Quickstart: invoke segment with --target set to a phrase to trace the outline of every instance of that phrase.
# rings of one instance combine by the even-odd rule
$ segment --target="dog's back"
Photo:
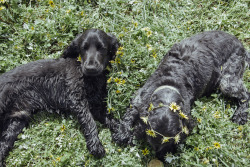
[[[16,116],[13,109],[15,106],[20,109],[21,107],[25,111],[26,107],[32,110],[32,108],[37,109],[46,109],[46,105],[50,104],[56,108],[60,105],[54,103],[54,98],[60,98],[61,94],[65,94],[63,88],[65,87],[66,71],[69,72],[71,68],[77,68],[77,65],[69,65],[75,62],[68,59],[48,59],[46,60],[40,60],[29,63],[18,67],[5,73],[0,76],[0,117],[3,118],[7,115],[10,116],[13,114]],[[20,112],[21,114],[20,116],[25,114],[24,112]],[[34,106],[29,105],[29,101]],[[8,110],[12,111],[14,113],[10,113]],[[78,70],[71,70],[75,72]],[[52,84],[54,88],[51,88]],[[33,101],[36,99],[36,102]],[[5,116],[2,115],[5,114]]]

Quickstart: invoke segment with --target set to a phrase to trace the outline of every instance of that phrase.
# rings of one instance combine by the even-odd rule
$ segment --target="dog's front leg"
[[[83,131],[86,141],[89,152],[96,157],[100,158],[104,156],[105,155],[105,151],[104,148],[99,139],[96,124],[91,113],[90,112],[89,107],[87,101],[83,102],[82,101],[80,106],[79,104],[80,107],[78,107],[74,110],[77,110],[77,114],[78,120],[81,126],[81,130]],[[77,104],[76,106],[78,106]]]
[[[112,138],[116,143],[121,144],[132,144],[133,135],[132,128],[134,123],[139,117],[138,110],[137,110],[134,108],[131,109],[129,108],[123,117],[123,118],[119,125],[115,131],[116,132],[112,134]]]

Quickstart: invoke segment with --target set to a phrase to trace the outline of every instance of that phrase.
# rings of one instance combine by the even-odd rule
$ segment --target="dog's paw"
[[[232,120],[233,122],[238,124],[241,125],[245,125],[243,124],[247,123],[248,117],[248,113],[246,112],[243,112],[239,113],[236,115],[237,114],[233,115]]]
[[[126,127],[125,125],[121,124],[119,128],[117,129],[116,130],[112,135],[112,140],[120,145],[126,144],[124,145],[130,144],[130,145],[132,144],[132,140],[133,138],[132,133],[130,129],[131,128]]]
[[[90,155],[91,153],[94,157],[98,158],[101,158],[105,156],[105,150],[101,143],[99,144],[95,144],[97,145],[93,146],[90,148],[89,149]]]

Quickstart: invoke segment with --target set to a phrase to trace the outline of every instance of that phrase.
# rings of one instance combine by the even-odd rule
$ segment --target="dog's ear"
[[[78,34],[76,37],[65,50],[64,50],[62,55],[61,58],[77,58],[79,55],[80,50],[79,47],[79,38],[80,38],[82,34]]]
[[[108,33],[107,34],[110,38],[111,36],[111,47],[109,53],[110,51],[111,59],[114,60],[115,59],[116,53],[118,49],[121,45],[118,41],[116,37],[115,36],[115,35]]]

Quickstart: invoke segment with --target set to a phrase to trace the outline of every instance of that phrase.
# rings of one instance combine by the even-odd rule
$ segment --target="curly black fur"
[[[91,154],[97,157],[104,157],[105,151],[99,139],[96,124],[94,120],[95,119],[112,129],[115,124],[110,115],[106,113],[106,106],[104,101],[107,95],[106,88],[106,68],[110,60],[114,59],[115,54],[119,46],[117,39],[112,35],[96,29],[86,30],[83,34],[78,35],[66,49],[63,53],[62,58],[54,59],[40,60],[23,65],[5,73],[0,76],[0,163],[2,164],[8,152],[12,147],[18,135],[28,123],[31,117],[35,112],[43,110],[58,110],[62,112],[71,112],[76,115],[80,124],[86,139],[87,147]],[[81,56],[81,61],[78,61],[78,56]]]
[[[162,140],[159,134],[154,138],[145,134],[145,130],[152,128],[165,136],[173,137],[182,130],[182,125],[186,127],[191,131],[195,124],[191,118],[190,107],[194,102],[198,98],[205,95],[209,95],[215,88],[219,87],[222,93],[237,100],[239,106],[232,117],[232,121],[239,124],[245,124],[247,121],[247,112],[250,96],[243,84],[242,78],[245,66],[245,61],[249,60],[248,54],[239,40],[235,37],[224,32],[218,31],[209,31],[193,36],[174,45],[163,59],[157,69],[146,82],[144,86],[138,90],[136,96],[131,103],[133,108],[128,108],[119,127],[113,135],[113,140],[121,144],[131,144],[133,136],[146,139],[152,146],[156,152],[157,158],[163,158],[166,152],[174,152],[177,146],[172,139],[167,143],[161,144]],[[188,116],[188,120],[180,118],[178,114],[170,110],[169,106],[171,102],[176,102],[181,108],[182,112]],[[161,102],[165,106],[157,108],[152,111],[148,112],[150,102],[157,107]],[[139,118],[148,116],[148,124],[146,124]],[[186,134],[181,132],[181,142],[186,138]]]

